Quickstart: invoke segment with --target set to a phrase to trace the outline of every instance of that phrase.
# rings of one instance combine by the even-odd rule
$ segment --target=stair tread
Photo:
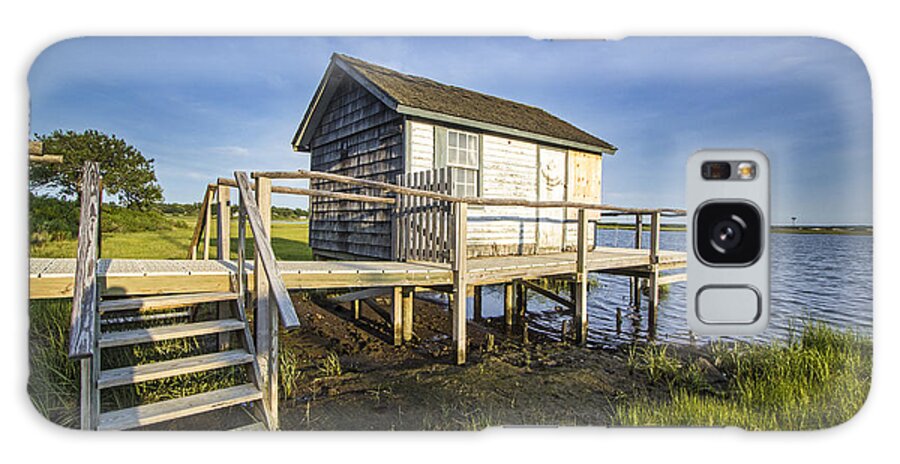
[[[99,302],[99,309],[101,313],[132,310],[163,309],[194,305],[202,303],[233,300],[237,298],[238,294],[234,292],[209,292],[207,293],[195,293],[154,296],[108,300]]]
[[[252,362],[253,356],[244,349],[213,353],[165,361],[100,371],[98,384],[98,388],[107,388],[153,380],[191,373],[200,372]]]
[[[163,401],[135,407],[102,413],[99,419],[99,430],[122,430],[162,422],[261,399],[263,394],[258,388],[251,384],[243,384],[237,386],[170,400]]]
[[[158,341],[226,332],[243,329],[244,323],[236,319],[223,319],[218,320],[184,324],[160,326],[156,327],[101,333],[99,343],[100,348],[105,348]]]

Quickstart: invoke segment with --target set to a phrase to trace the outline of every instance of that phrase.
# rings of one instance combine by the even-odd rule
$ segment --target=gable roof
[[[441,83],[425,78],[406,74],[344,55],[335,53],[328,68],[292,142],[295,150],[309,150],[309,143],[318,121],[316,110],[320,102],[328,99],[328,82],[335,68],[339,68],[371,92],[390,108],[402,114],[480,129],[518,137],[560,145],[595,153],[615,154],[616,147],[539,108],[462,88]]]

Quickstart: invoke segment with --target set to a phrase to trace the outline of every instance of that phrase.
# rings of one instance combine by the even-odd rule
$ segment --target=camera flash
[[[755,163],[751,162],[742,162],[737,165],[737,171],[738,177],[742,180],[751,180],[755,178],[756,174],[756,167]]]

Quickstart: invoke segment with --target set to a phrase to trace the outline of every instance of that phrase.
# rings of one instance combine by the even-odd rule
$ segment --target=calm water
[[[786,337],[792,327],[799,327],[804,319],[819,320],[841,328],[852,328],[864,333],[871,333],[872,319],[872,236],[773,234],[771,238],[773,271],[770,327],[755,339],[764,340]],[[602,344],[614,344],[647,336],[646,298],[642,299],[643,307],[639,314],[629,307],[629,278],[602,274],[591,274],[593,280],[589,295],[590,342]],[[685,317],[686,283],[671,284],[660,300],[657,333],[658,340],[681,341],[691,340]],[[558,333],[560,322],[566,318],[558,312],[556,303],[530,291],[528,307],[530,326],[536,330]],[[489,317],[502,315],[503,286],[493,286],[484,288],[483,311]],[[633,242],[633,231],[600,230],[597,237],[597,245],[626,247]],[[685,251],[685,232],[661,232],[661,248]],[[622,314],[621,323],[617,331],[616,316],[618,310]],[[649,243],[649,233],[642,242]],[[697,337],[697,341],[705,341],[703,337]]]

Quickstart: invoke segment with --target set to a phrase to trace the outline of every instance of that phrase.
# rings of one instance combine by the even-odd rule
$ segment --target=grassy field
[[[176,225],[168,230],[133,232],[110,232],[102,234],[102,242],[101,253],[104,258],[157,259],[186,259],[193,232],[194,218],[180,217],[172,217]],[[275,219],[272,225],[272,244],[277,258],[285,260],[308,260],[312,258],[311,250],[308,245],[308,222],[279,222]],[[77,249],[77,239],[50,241],[31,245],[31,256],[53,258],[74,257]],[[231,227],[231,251],[236,254],[238,233],[237,221],[233,219]],[[210,258],[215,259],[217,255],[215,245],[217,233],[213,230],[210,241],[211,245]],[[247,236],[248,256],[252,253],[253,247],[252,236],[248,228]]]

